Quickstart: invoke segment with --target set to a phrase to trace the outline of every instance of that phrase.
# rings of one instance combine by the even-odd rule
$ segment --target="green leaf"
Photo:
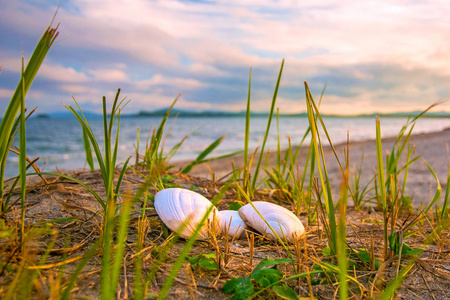
[[[233,202],[229,204],[229,209],[231,210],[238,211],[243,205],[241,203],[237,202]]]
[[[233,292],[233,295],[231,299],[235,299],[237,300],[242,299],[246,299],[250,298],[253,294],[254,293],[254,289],[253,285],[249,276],[244,276],[246,277],[234,278],[230,280],[225,283],[222,289],[224,293],[229,293]]]
[[[202,256],[198,255],[191,258],[192,257],[186,257],[186,260],[190,263],[192,267],[196,267],[195,266],[201,258],[201,257]]]
[[[204,258],[211,259],[216,259],[217,257],[215,253],[205,253],[203,254],[200,255]]]
[[[194,166],[202,163],[205,157],[208,155],[221,144],[225,137],[226,136],[221,136],[212,143],[204,150],[199,154],[197,158],[185,167],[180,173],[185,174],[189,173]]]
[[[362,249],[357,252],[357,256],[365,263],[369,265],[371,261],[371,257],[367,250],[363,249]],[[381,265],[381,264],[378,260],[374,259],[374,264],[376,269],[378,269]]]
[[[253,271],[251,275],[251,276],[260,286],[265,287],[266,287],[278,281],[283,275],[280,271],[275,268],[264,268],[266,269],[261,269]]]
[[[204,268],[211,270],[215,270],[219,269],[217,265],[214,260],[210,259],[203,259],[198,262],[198,265]]]
[[[222,288],[222,291],[225,293],[229,293],[235,290],[236,286],[238,283],[240,278],[232,278],[232,279],[226,282]]]
[[[191,258],[192,257],[186,257],[186,259],[191,265],[194,269],[198,264],[201,267],[212,270],[214,270],[218,269],[218,267],[214,260],[216,258],[216,254],[214,253],[209,253],[205,254],[200,254]]]
[[[86,157],[86,161],[91,171],[93,171],[95,170],[94,163],[91,146],[90,143],[89,139],[88,134],[85,128],[82,129],[83,134],[83,138],[84,146]]]
[[[397,255],[400,253],[400,238],[397,232],[394,232],[388,237],[389,241],[389,246],[392,251]],[[415,255],[420,253],[424,250],[417,248],[419,249],[414,249],[405,243],[403,242],[401,250],[401,254],[404,255]]]
[[[4,212],[6,209],[3,202],[4,180],[6,166],[6,162],[9,150],[17,133],[16,129],[19,123],[16,118],[22,110],[21,107],[25,102],[25,97],[34,80],[36,75],[46,56],[50,48],[58,35],[57,26],[54,29],[49,26],[39,41],[31,56],[24,71],[22,63],[22,75],[20,80],[4,114],[2,119],[0,115],[0,199],[0,203]],[[23,157],[25,154],[24,148],[23,148],[25,141],[23,141],[20,152]],[[22,122],[23,139],[25,136],[23,120],[24,122],[23,115],[20,119]]]
[[[276,286],[272,287],[272,289],[277,295],[283,299],[295,300],[299,299],[294,291],[294,290],[285,284],[284,284],[280,286]]]
[[[330,246],[325,247],[322,251],[322,253],[325,257],[329,257],[333,256]]]
[[[277,259],[265,258],[267,259],[263,259],[254,270],[253,272],[254,272],[263,268],[280,264],[288,263],[294,261],[291,259]]]
[[[407,254],[410,255],[418,255],[422,253],[423,251],[423,249],[419,248],[415,249],[413,249],[408,252]]]

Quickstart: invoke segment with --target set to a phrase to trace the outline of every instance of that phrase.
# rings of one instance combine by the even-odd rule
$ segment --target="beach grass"
[[[1,175],[15,135],[19,134],[20,173],[7,190],[4,186],[4,177],[0,176],[2,208],[0,223],[0,298],[5,299],[35,298],[69,299],[73,298],[132,299],[174,298],[291,299],[305,298],[316,299],[391,299],[395,297],[432,297],[437,292],[447,296],[450,273],[443,265],[448,264],[450,168],[447,177],[445,194],[441,203],[442,187],[434,170],[427,164],[430,173],[436,181],[432,199],[423,210],[411,211],[409,195],[405,194],[409,168],[420,158],[414,155],[410,140],[415,123],[431,106],[418,116],[408,120],[399,133],[390,152],[384,154],[380,119],[375,117],[376,143],[376,173],[366,185],[361,185],[361,167],[354,177],[354,184],[350,185],[350,141],[345,148],[345,162],[341,161],[319,110],[325,88],[317,102],[305,81],[305,104],[308,115],[309,126],[298,145],[290,145],[283,155],[279,136],[274,162],[262,163],[270,155],[265,147],[273,118],[279,127],[280,118],[275,110],[284,64],[283,59],[276,81],[264,138],[260,149],[250,154],[251,69],[250,69],[242,168],[229,165],[231,175],[223,181],[189,176],[190,171],[198,165],[232,156],[238,153],[209,158],[225,137],[218,138],[194,159],[178,170],[173,170],[170,161],[189,133],[168,152],[164,151],[164,137],[167,119],[178,98],[173,101],[158,127],[153,130],[142,155],[137,144],[135,167],[128,166],[129,158],[121,164],[117,160],[121,112],[126,103],[118,89],[109,113],[103,96],[103,146],[99,142],[77,101],[73,99],[78,109],[65,105],[83,128],[83,138],[89,170],[68,175],[60,172],[40,172],[27,174],[25,170],[35,164],[26,157],[26,125],[25,96],[40,65],[57,34],[56,28],[49,28],[40,41],[27,67],[2,121],[1,157],[2,161]],[[196,238],[214,206],[224,209],[238,207],[256,200],[274,202],[288,208],[308,224],[306,235],[289,244],[283,236],[278,236],[270,224],[263,218],[277,239],[273,242],[253,231],[247,232],[248,240],[230,240],[212,231],[209,240],[199,242]],[[156,215],[153,205],[155,193],[167,187],[183,187],[198,191],[210,199],[213,204],[189,239],[183,239],[175,232],[171,233]],[[43,176],[46,181],[27,185],[26,177],[32,174]],[[327,164],[330,157],[338,163],[337,171],[331,172]],[[333,176],[339,177],[341,183],[336,191],[331,183]],[[188,261],[191,257],[203,258],[205,263],[193,264]],[[332,155],[326,156],[323,138],[327,139]],[[299,164],[299,152],[304,149],[305,155],[303,168]]]

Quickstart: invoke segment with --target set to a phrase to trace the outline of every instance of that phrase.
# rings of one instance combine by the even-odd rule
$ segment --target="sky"
[[[379,0],[373,1],[339,0],[302,1],[242,0],[195,1],[103,0],[61,0],[54,24],[59,23],[59,34],[48,54],[26,98],[28,107],[38,106],[37,114],[66,111],[62,103],[73,104],[73,96],[85,111],[101,112],[102,95],[112,102],[117,89],[121,88],[121,95],[130,101],[123,113],[134,113],[144,110],[149,111],[168,107],[178,94],[182,94],[175,107],[179,109],[245,111],[249,85],[249,76],[251,68],[251,111],[268,111],[282,60],[285,61],[277,103],[281,113],[297,113],[306,111],[304,84],[306,80],[316,101],[326,85],[321,107],[321,113],[343,114],[380,113],[421,110],[436,102],[450,97],[450,5],[447,0]],[[60,0],[0,0],[0,115],[3,115],[20,78],[22,52],[27,60],[55,13]],[[450,111],[450,102],[438,106],[434,111]]]

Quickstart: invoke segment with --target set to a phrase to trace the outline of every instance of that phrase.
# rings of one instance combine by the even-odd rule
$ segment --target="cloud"
[[[44,63],[39,70],[39,77],[41,77],[59,82],[76,83],[80,83],[87,82],[91,79],[87,75],[81,72],[77,71],[71,67],[65,67],[60,65]]]
[[[43,107],[53,107],[50,102],[67,97],[69,92],[77,95],[82,102],[94,101],[94,110],[104,94],[114,94],[118,86],[133,99],[128,108],[133,111],[155,107],[167,107],[178,93],[184,93],[178,104],[187,108],[241,110],[245,108],[250,68],[252,68],[252,97],[255,110],[267,109],[271,99],[282,58],[286,58],[279,94],[280,109],[305,109],[296,104],[304,100],[303,82],[307,81],[315,94],[319,94],[327,83],[323,109],[359,112],[402,110],[426,106],[449,95],[450,63],[448,52],[450,48],[450,29],[446,21],[450,8],[445,1],[349,1],[289,1],[257,0],[233,1],[158,1],[130,0],[104,1],[73,0],[62,2],[56,21],[60,22],[60,34],[38,74],[38,79],[31,89],[42,95]],[[0,11],[0,33],[6,38],[0,49],[3,72],[0,90],[15,89],[14,77],[20,70],[20,51],[22,46],[26,54],[31,52],[37,39],[48,24],[56,7],[52,3],[22,2],[7,0]],[[1,92],[0,99],[5,100]]]
[[[184,78],[173,78],[164,76],[160,74],[155,74],[152,78],[144,80],[138,81],[135,84],[136,88],[141,90],[145,90],[157,86],[164,86],[169,87],[173,89],[186,90],[190,90],[199,88],[204,85],[199,81],[194,79]]]
[[[0,88],[0,99],[3,98],[11,98],[13,96],[14,92],[14,90],[10,89],[6,89]]]
[[[113,69],[98,69],[94,70],[89,70],[88,73],[92,75],[95,80],[106,82],[127,82],[129,81],[128,77],[124,71],[123,70]]]

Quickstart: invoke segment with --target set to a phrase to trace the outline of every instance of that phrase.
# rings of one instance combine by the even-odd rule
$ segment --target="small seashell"
[[[219,211],[220,217],[220,224],[222,233],[227,233],[229,236],[239,238],[248,227],[247,226],[244,222],[239,215],[238,211],[229,210],[225,210],[223,211]]]
[[[159,191],[155,196],[154,206],[158,215],[164,224],[171,230],[179,233],[181,237],[188,238],[192,235],[198,225],[212,204],[210,201],[203,196],[199,194],[189,190],[178,188],[171,188]],[[213,224],[215,219],[216,226],[218,226],[220,221],[218,211],[215,206],[202,227],[197,239],[208,239],[208,224]]]
[[[292,212],[285,208],[272,203],[260,201],[255,201],[253,204],[259,212],[280,238],[292,242],[304,234],[305,230],[302,223]],[[239,214],[245,223],[270,239],[277,240],[277,238],[269,227],[255,210],[250,203],[239,209]]]

